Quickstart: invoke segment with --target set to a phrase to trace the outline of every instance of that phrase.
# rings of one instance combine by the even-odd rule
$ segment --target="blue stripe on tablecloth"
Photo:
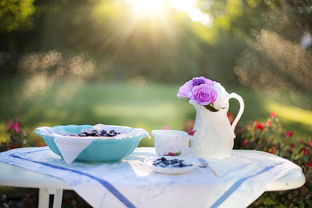
[[[221,196],[210,208],[216,208],[222,204],[227,198],[241,186],[241,184],[250,178],[261,174],[272,169],[272,168],[276,166],[277,165],[271,165],[252,175],[242,178],[237,181]]]
[[[127,207],[131,208],[135,208],[135,206],[111,184],[107,181],[100,178],[87,173],[82,172],[77,170],[67,168],[59,166],[58,166],[44,162],[36,161],[25,158],[22,157],[13,153],[14,154],[10,154],[9,156],[20,159],[35,163],[50,167],[55,169],[67,171],[82,175],[90,178],[97,181],[101,184],[108,190],[118,199]],[[32,152],[28,152],[26,153],[30,153]]]

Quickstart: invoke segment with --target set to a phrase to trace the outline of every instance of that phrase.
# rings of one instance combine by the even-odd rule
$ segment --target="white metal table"
[[[63,190],[73,190],[70,186],[61,180],[57,178],[43,174],[38,173],[18,167],[8,164],[0,162],[0,186],[11,186],[16,187],[35,188],[39,188],[39,208],[44,208],[48,207],[49,203],[49,195],[54,195],[53,208],[60,208],[62,203],[62,198]],[[288,190],[297,188],[301,186],[305,183],[305,178],[301,170],[298,170],[287,175],[271,183],[266,186],[266,191],[277,191]]]
[[[63,190],[72,190],[72,188],[60,179],[43,174],[38,173],[15,166],[8,164],[0,162],[0,185],[3,186],[21,187],[28,188],[39,188],[39,203],[38,208],[44,208],[49,207],[49,195],[54,195],[53,208],[60,208],[62,203]]]

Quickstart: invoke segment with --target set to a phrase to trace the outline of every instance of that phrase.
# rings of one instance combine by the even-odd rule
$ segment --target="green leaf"
[[[220,111],[216,109],[210,104],[208,105],[204,105],[205,108],[210,111],[215,112]]]

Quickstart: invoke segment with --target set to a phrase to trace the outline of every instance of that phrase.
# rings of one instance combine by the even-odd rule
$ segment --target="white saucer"
[[[191,171],[198,166],[198,161],[195,159],[186,157],[176,156],[162,156],[168,160],[178,159],[179,160],[183,160],[183,164],[187,165],[191,165],[192,166],[180,167],[169,167],[171,166],[166,167],[162,167],[153,165],[153,162],[159,158],[161,158],[162,157],[158,157],[145,160],[145,164],[156,172],[164,174],[167,174],[174,175],[186,173]]]

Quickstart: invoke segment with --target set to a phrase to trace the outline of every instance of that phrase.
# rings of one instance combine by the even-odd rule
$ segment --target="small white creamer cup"
[[[161,156],[166,155],[168,155],[168,153],[182,154],[189,149],[189,136],[187,132],[176,130],[152,130],[152,134],[154,138],[154,143],[155,149],[157,154]]]

